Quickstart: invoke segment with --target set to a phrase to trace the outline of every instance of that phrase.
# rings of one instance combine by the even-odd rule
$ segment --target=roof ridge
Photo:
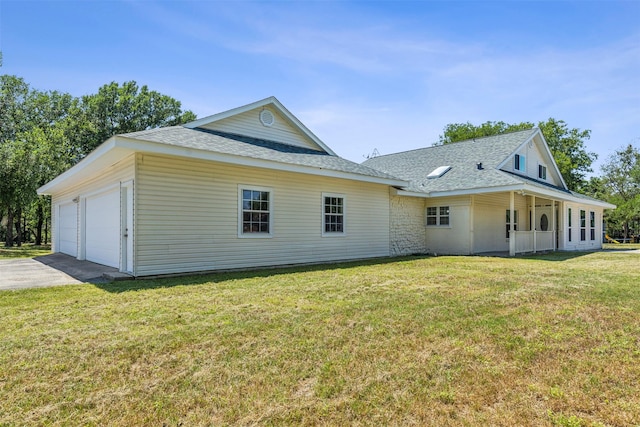
[[[520,130],[511,131],[494,135],[479,137],[458,141],[452,143],[446,144],[435,144],[431,146],[418,148],[399,152],[381,155],[372,158],[367,160],[371,160],[383,157],[392,156],[425,150],[438,149],[442,147],[453,146],[459,144],[467,144],[479,142],[479,140],[485,140],[491,138],[493,138],[510,135],[523,132],[530,132],[539,129],[537,126],[533,126],[532,128]]]

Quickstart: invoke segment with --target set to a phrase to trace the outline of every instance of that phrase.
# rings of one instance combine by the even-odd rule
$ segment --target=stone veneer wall
[[[424,200],[420,198],[397,196],[391,196],[390,205],[390,252],[391,256],[417,254],[426,252],[426,232],[424,212],[425,207]]]

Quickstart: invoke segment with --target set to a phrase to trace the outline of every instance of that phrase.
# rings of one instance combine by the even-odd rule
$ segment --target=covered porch
[[[525,198],[528,216],[527,221],[518,221],[516,209],[516,192],[512,191],[509,194],[509,209],[507,213],[507,226],[509,249],[509,256],[524,253],[532,253],[557,250],[559,245],[560,216],[562,201],[543,196],[521,192],[517,195]]]

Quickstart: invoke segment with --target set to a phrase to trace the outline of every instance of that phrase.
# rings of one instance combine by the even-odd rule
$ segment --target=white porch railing
[[[516,253],[531,252],[533,251],[534,231],[517,231],[511,234],[515,239],[515,249]]]
[[[554,231],[516,231],[511,234],[515,239],[515,253],[524,253],[538,251],[545,251],[554,250],[554,246],[553,242],[554,236]],[[535,237],[535,247],[534,244],[534,235]]]
[[[553,242],[554,236],[554,231],[536,231],[536,251],[543,251],[554,250],[554,246]]]

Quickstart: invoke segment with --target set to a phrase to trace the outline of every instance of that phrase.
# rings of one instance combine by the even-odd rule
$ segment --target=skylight
[[[451,169],[451,166],[440,166],[434,170],[428,175],[427,176],[428,179],[433,179],[438,178],[445,174],[445,173]]]

